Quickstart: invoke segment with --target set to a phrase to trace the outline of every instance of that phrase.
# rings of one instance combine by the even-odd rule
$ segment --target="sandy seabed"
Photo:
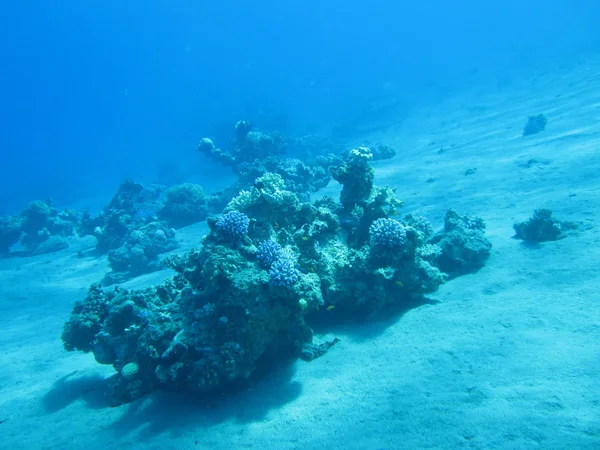
[[[494,249],[486,266],[477,273],[452,280],[441,287],[426,304],[398,316],[362,324],[350,324],[329,329],[327,337],[339,337],[342,341],[324,356],[310,363],[298,361],[267,375],[250,389],[220,398],[201,399],[181,394],[158,393],[115,409],[107,406],[105,379],[114,373],[113,368],[97,364],[92,355],[65,352],[59,336],[75,300],[84,298],[88,286],[109,270],[106,258],[77,258],[77,250],[94,247],[94,238],[74,240],[70,248],[56,254],[0,260],[0,448],[13,449],[265,449],[596,449],[600,448],[600,160],[600,61],[587,61],[571,66],[504,79],[413,110],[402,122],[364,139],[387,143],[399,151],[394,160],[375,163],[378,184],[395,186],[407,212],[424,215],[440,228],[446,208],[483,217]],[[512,238],[512,223],[529,218],[535,208],[551,208],[558,219],[581,222],[579,234],[559,241],[530,246]],[[528,115],[543,113],[550,119],[546,131],[527,137],[520,136]],[[180,230],[184,248],[197,244],[206,227],[201,224]],[[127,287],[138,287],[157,282],[170,275],[165,271],[134,279]],[[324,193],[335,195],[337,188],[333,181]]]

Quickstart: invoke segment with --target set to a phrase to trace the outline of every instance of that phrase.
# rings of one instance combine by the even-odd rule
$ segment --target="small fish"
[[[398,281],[396,283],[398,287],[403,288],[404,286],[402,282]]]
[[[331,310],[335,309],[335,305],[331,305],[326,308],[328,312],[329,311],[333,311]]]

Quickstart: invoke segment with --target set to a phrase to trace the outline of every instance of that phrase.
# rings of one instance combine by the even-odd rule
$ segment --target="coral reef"
[[[374,172],[369,163],[373,158],[372,154],[369,148],[365,147],[359,147],[351,151],[343,164],[332,169],[332,175],[334,179],[343,185],[340,201],[342,205],[346,210],[350,210],[356,206],[364,203],[372,192],[374,177]]]
[[[393,250],[401,248],[406,242],[406,231],[403,225],[396,220],[392,219],[382,218],[383,219],[378,219],[371,224],[370,229],[371,245],[375,248],[381,248]]]
[[[380,145],[375,146],[371,149],[374,161],[382,160],[391,159],[396,155],[396,151],[391,147],[387,145],[383,144],[378,144]]]
[[[77,214],[71,210],[58,210],[52,207],[50,200],[43,201],[37,200],[32,202],[16,216],[7,216],[0,218],[0,254],[8,254],[11,246],[19,242],[23,246],[25,255],[34,255],[58,251],[69,247],[66,238],[73,235],[79,219]]]
[[[210,233],[203,238],[202,246],[185,254],[168,257],[165,263],[178,274],[155,287],[141,291],[117,289],[108,292],[93,284],[84,300],[76,304],[63,332],[65,349],[92,352],[99,363],[114,365],[113,404],[127,402],[155,389],[171,389],[208,392],[244,383],[256,373],[256,368],[277,351],[295,352],[296,356],[309,360],[321,355],[338,340],[314,344],[309,318],[351,317],[361,320],[390,306],[407,304],[437,289],[450,274],[458,275],[480,267],[489,253],[490,244],[483,236],[483,221],[448,212],[444,230],[435,235],[426,219],[410,216],[396,220],[398,203],[391,189],[374,186],[368,148],[362,148],[350,153],[336,177],[344,184],[340,203],[328,197],[313,203],[302,201],[297,194],[286,189],[285,179],[279,174],[267,173],[258,178],[250,189],[242,191],[229,203],[220,217],[207,219]]]
[[[98,253],[108,253],[108,261],[112,270],[105,276],[103,283],[108,284],[121,283],[133,277],[160,269],[162,266],[158,257],[163,253],[174,250],[178,247],[173,226],[181,226],[201,220],[207,215],[207,204],[201,186],[193,184],[185,184],[177,185],[165,191],[161,186],[153,186],[147,187],[132,180],[126,180],[120,186],[117,193],[99,215],[95,217],[85,213],[79,226],[79,235],[94,235],[97,240],[96,249]]]
[[[272,264],[282,256],[282,249],[281,245],[277,242],[272,240],[266,240],[259,244],[257,248],[256,257],[259,262],[263,268],[270,268]]]
[[[314,192],[327,185],[331,177],[329,167],[341,164],[341,159],[334,153],[341,153],[342,146],[327,139],[311,135],[298,137],[284,136],[279,133],[268,133],[258,129],[248,122],[240,120],[235,127],[235,137],[231,140],[232,144],[226,149],[217,148],[210,138],[203,138],[197,146],[197,150],[218,162],[231,167],[238,178],[236,185],[234,190],[246,189],[253,184],[255,179],[267,173],[276,173],[283,177],[286,189],[295,193],[304,198],[308,198],[308,194]],[[382,151],[390,153],[382,145]],[[290,158],[283,155],[289,154]]]
[[[123,282],[136,276],[158,270],[162,267],[158,255],[176,249],[179,245],[175,238],[175,230],[167,228],[161,222],[152,222],[136,229],[127,235],[126,239],[122,246],[108,252],[108,260],[112,271],[105,276],[103,283],[108,285]]]
[[[184,183],[169,188],[166,192],[166,199],[163,207],[159,210],[158,215],[160,219],[165,221],[169,227],[179,228],[205,220],[208,215],[208,203],[202,187],[198,184]]]
[[[22,234],[22,225],[23,219],[19,216],[4,216],[0,218],[0,254],[8,254],[12,246],[18,242]]]
[[[132,400],[159,386],[158,380],[153,372],[162,355],[169,349],[176,335],[182,328],[182,319],[178,314],[180,309],[181,291],[185,286],[185,281],[180,277],[144,291],[126,291],[118,287],[106,292],[97,284],[91,286],[84,302],[76,302],[71,317],[64,327],[62,338],[67,350],[80,350],[93,353],[97,361],[102,364],[112,364],[120,372],[114,381],[113,405]]]
[[[248,217],[243,213],[234,210],[222,215],[215,223],[215,227],[224,235],[235,240],[239,239],[247,234],[250,221]]]
[[[485,237],[485,223],[481,218],[462,216],[453,210],[448,210],[445,216],[444,225],[444,230],[431,238],[428,243],[439,246],[440,255],[435,259],[441,270],[452,276],[473,272],[483,267],[491,252],[491,244]]]
[[[296,268],[293,259],[288,257],[281,257],[272,262],[269,272],[268,271],[271,284],[275,286],[291,287],[298,281],[300,274]]]
[[[116,194],[98,216],[93,217],[88,213],[84,213],[79,229],[80,236],[91,235],[95,236],[98,242],[96,248],[99,253],[104,253],[122,247],[131,232],[144,225],[156,220],[160,206],[160,200],[163,189],[158,186],[146,187],[140,183],[128,179],[121,184]]]
[[[280,133],[267,133],[257,129],[253,125],[246,121],[240,121],[235,124],[235,133],[234,146],[228,150],[224,150],[217,148],[211,139],[205,137],[201,139],[197,147],[198,151],[219,162],[230,166],[235,169],[243,163],[251,163],[256,159],[261,159],[271,156],[280,154],[284,152],[286,145],[286,140]]]
[[[361,147],[368,148],[371,154],[370,160],[375,161],[391,159],[396,155],[396,151],[388,145],[384,144],[379,144],[375,145],[365,145]],[[341,153],[343,157],[346,160],[352,150]]]

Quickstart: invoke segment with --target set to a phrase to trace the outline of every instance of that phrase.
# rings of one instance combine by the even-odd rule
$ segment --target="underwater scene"
[[[0,449],[328,449],[600,449],[600,27],[600,4],[590,0],[409,2],[385,0],[166,2],[33,1],[4,4],[0,24]]]

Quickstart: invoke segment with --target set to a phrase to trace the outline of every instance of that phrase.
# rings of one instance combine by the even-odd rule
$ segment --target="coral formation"
[[[373,158],[372,154],[369,148],[365,147],[360,147],[351,151],[345,161],[341,166],[333,168],[332,175],[334,179],[343,185],[340,201],[342,205],[346,210],[350,210],[355,206],[365,202],[373,190],[374,172],[369,163]]]
[[[552,211],[548,209],[536,209],[531,218],[524,222],[517,223],[513,225],[515,232],[515,238],[533,242],[553,241],[561,239],[567,236],[568,231],[573,230],[577,228],[577,224],[572,222],[558,221],[552,217]]]
[[[230,211],[222,215],[215,223],[216,229],[220,230],[223,234],[236,240],[241,238],[248,232],[248,228],[250,221],[246,214],[233,210],[235,211]]]
[[[535,134],[544,130],[546,126],[548,121],[544,114],[537,115],[528,117],[528,120],[524,128],[522,135],[525,136]]]
[[[474,272],[482,267],[490,256],[491,244],[485,237],[485,224],[481,218],[462,216],[453,210],[448,210],[445,216],[444,225],[444,231],[433,236],[428,242],[439,246],[440,254],[436,260],[441,270],[453,276]]]
[[[482,265],[489,252],[490,245],[483,235],[484,225],[481,220],[448,212],[444,231],[435,234],[426,219],[410,216],[397,218],[399,202],[391,189],[374,186],[368,148],[360,148],[350,153],[336,175],[343,185],[341,203],[327,197],[310,204],[288,189],[284,178],[280,174],[264,173],[229,203],[220,218],[208,218],[210,233],[203,239],[201,247],[186,254],[167,257],[166,264],[178,274],[157,286],[140,291],[117,288],[109,291],[93,284],[84,300],[76,304],[63,332],[65,349],[93,352],[98,362],[115,367],[113,404],[127,402],[155,389],[172,389],[208,392],[242,383],[251,378],[267,355],[277,351],[293,351],[299,357],[310,360],[321,355],[338,340],[313,343],[313,333],[306,321],[311,317],[347,317],[364,318],[389,306],[405,304],[436,290],[448,276],[475,270]],[[248,132],[246,125],[240,125],[240,134]]]
[[[4,216],[0,218],[0,254],[8,254],[12,246],[18,242],[22,234],[22,225],[23,219],[19,216]]]
[[[251,163],[256,159],[261,159],[271,156],[281,154],[285,150],[286,144],[285,138],[280,133],[267,133],[257,129],[250,123],[246,121],[238,121],[235,125],[235,136],[233,149],[224,150],[216,147],[211,139],[205,137],[201,139],[197,147],[198,151],[219,162],[233,167],[234,169],[243,163]]]
[[[96,249],[98,253],[107,253],[111,270],[102,281],[106,284],[121,283],[133,277],[162,268],[159,258],[160,254],[173,250],[178,247],[174,227],[187,225],[204,219],[208,213],[207,202],[201,186],[187,183],[174,186],[166,191],[160,186],[147,187],[132,180],[126,180],[120,186],[114,197],[98,216],[93,217],[86,212],[79,225],[79,235],[93,235],[97,240]]]
[[[331,177],[329,167],[341,164],[341,159],[334,154],[340,153],[343,147],[326,139],[317,137],[313,135],[297,137],[284,136],[279,133],[269,133],[258,129],[248,122],[240,120],[235,127],[235,137],[231,140],[232,145],[225,149],[218,148],[210,138],[202,138],[196,149],[217,162],[231,167],[237,176],[236,190],[245,189],[252,185],[255,179],[267,173],[276,173],[283,177],[286,189],[306,198],[309,193],[314,192],[327,185]],[[388,155],[390,151],[385,146],[381,146],[382,152]],[[294,156],[303,156],[301,160]],[[290,154],[289,158],[283,155]]]
[[[288,257],[281,257],[272,262],[269,272],[269,277],[272,285],[277,286],[288,287],[293,285],[299,280],[299,271],[296,269],[294,261]]]
[[[266,240],[258,245],[256,255],[257,259],[263,268],[270,268],[275,261],[280,258],[282,253],[282,249],[281,245],[277,242],[272,240]]]
[[[160,208],[160,199],[163,192],[162,188],[158,186],[146,187],[140,183],[128,179],[122,183],[114,197],[98,216],[93,217],[88,213],[84,213],[79,228],[80,236],[93,235],[97,240],[96,250],[100,253],[105,253],[111,250],[117,249],[123,245],[128,238],[129,234],[139,227],[147,224],[157,219],[157,212]]]
[[[169,227],[178,228],[182,227],[205,220],[208,215],[208,205],[206,197],[201,186],[197,184],[187,183],[183,183],[169,188],[166,192],[166,199],[163,207],[160,209],[158,214],[160,219],[165,221]]]
[[[403,225],[396,220],[392,219],[382,218],[383,219],[378,219],[373,222],[370,227],[370,231],[371,245],[374,247],[379,247],[387,249],[398,249],[406,243],[406,231]]]
[[[78,216],[73,210],[58,210],[52,207],[50,200],[43,201],[37,200],[32,202],[16,216],[7,216],[0,218],[0,253],[8,254],[11,247],[18,242],[23,246],[25,255],[34,255],[58,251],[69,247],[66,238],[73,235],[78,221]]]
[[[391,147],[385,144],[380,144],[371,148],[372,152],[374,162],[375,161],[388,159],[392,159],[396,155],[396,151]]]
[[[136,276],[156,270],[162,267],[158,257],[161,254],[175,249],[179,246],[175,238],[175,230],[167,228],[161,222],[152,222],[136,229],[129,234],[122,246],[108,252],[108,260],[112,271],[105,276],[103,283],[108,284],[121,283]]]

